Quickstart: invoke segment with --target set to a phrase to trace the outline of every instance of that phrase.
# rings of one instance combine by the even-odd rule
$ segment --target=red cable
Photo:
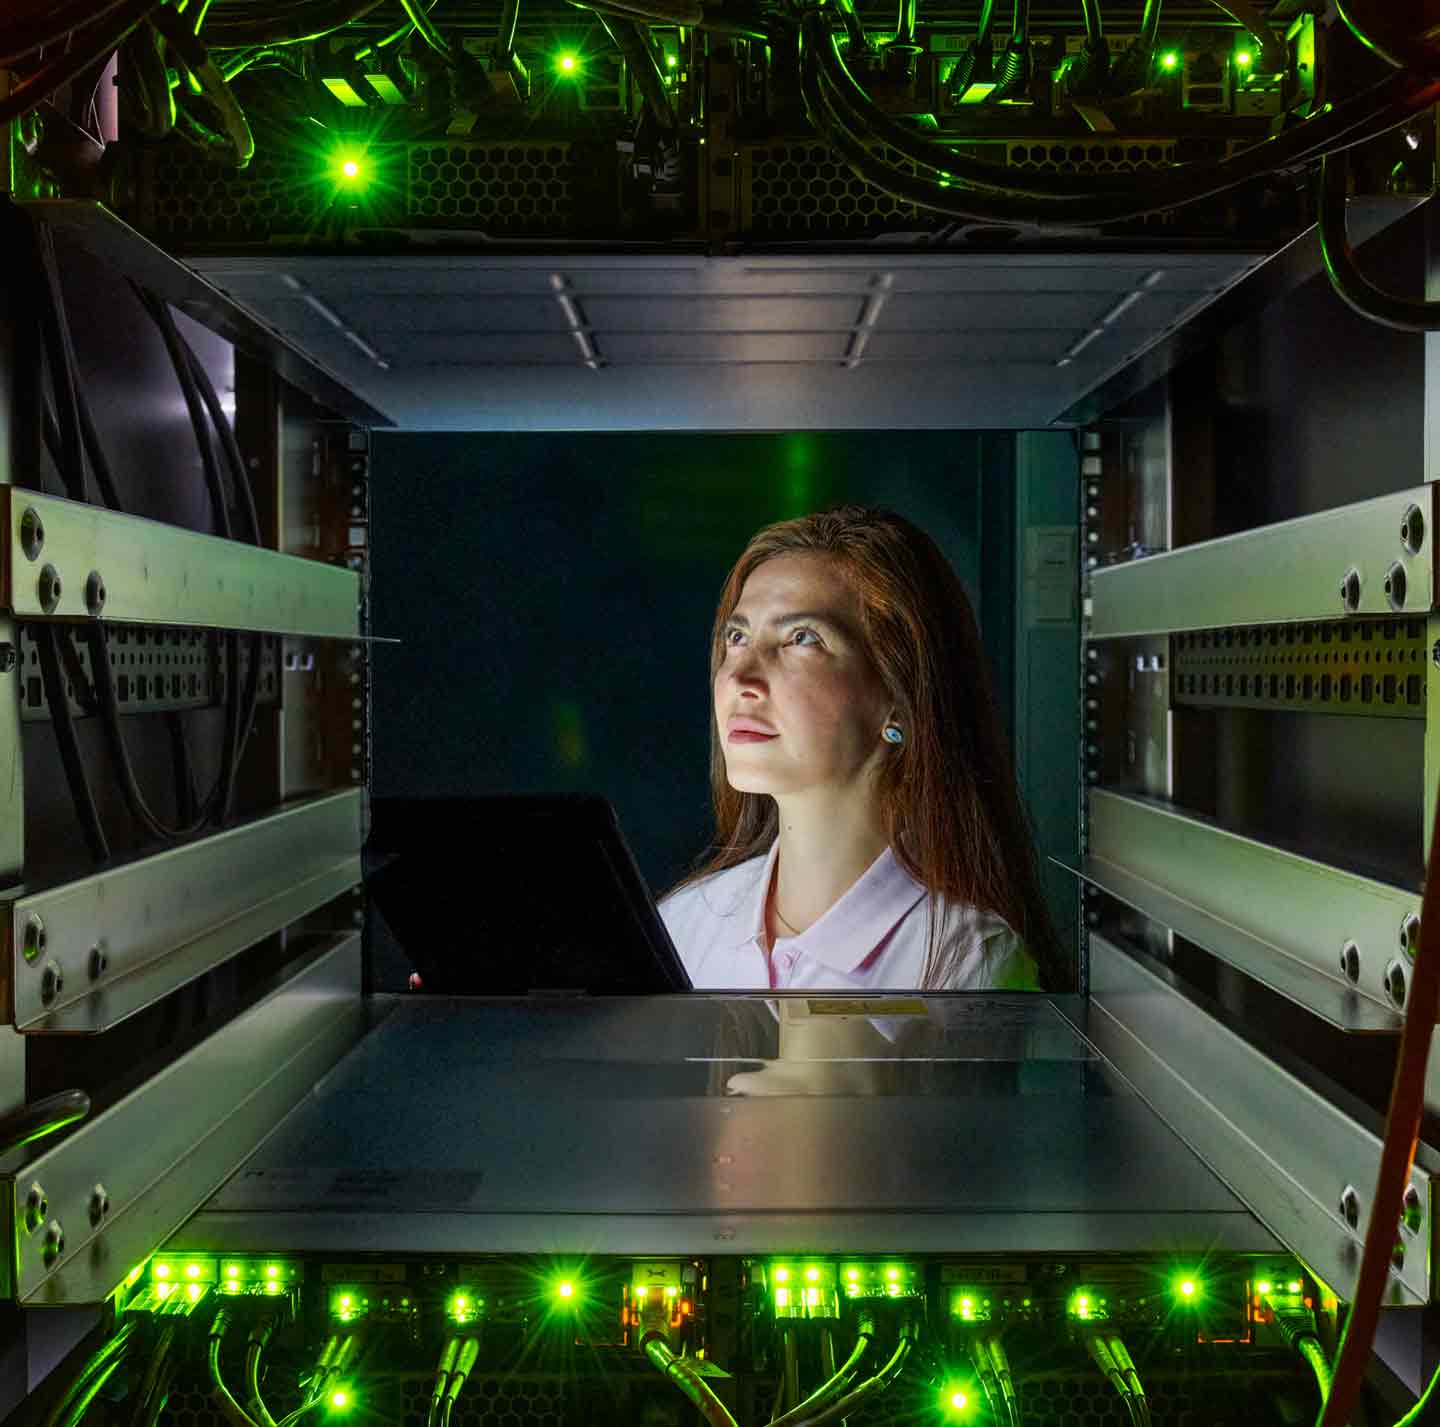
[[[1345,1427],[1359,1399],[1400,1224],[1404,1196],[1414,1158],[1423,1110],[1426,1066],[1440,1004],[1440,855],[1440,803],[1438,799],[1424,886],[1418,946],[1383,1139],[1379,1168],[1357,1285],[1335,1365],[1332,1386],[1316,1427]]]

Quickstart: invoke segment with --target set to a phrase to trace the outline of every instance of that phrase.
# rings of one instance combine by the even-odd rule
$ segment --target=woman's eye
[[[801,627],[796,630],[794,638],[798,639],[801,634],[808,634],[813,636],[819,643],[819,637],[814,630],[805,627]]]

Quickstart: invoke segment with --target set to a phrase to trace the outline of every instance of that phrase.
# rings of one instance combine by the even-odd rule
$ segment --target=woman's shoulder
[[[1037,964],[1019,932],[1002,915],[971,903],[954,901],[943,896],[939,898],[942,914],[942,940],[954,939],[956,946],[956,982],[952,989],[995,989],[1040,990]]]

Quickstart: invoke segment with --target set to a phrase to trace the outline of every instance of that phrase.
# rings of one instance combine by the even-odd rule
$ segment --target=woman
[[[1040,890],[1034,848],[1015,782],[974,615],[961,582],[932,539],[893,511],[846,506],[766,527],[751,540],[723,587],[712,639],[712,792],[717,830],[713,854],[661,900],[660,911],[697,989],[1068,989],[1070,977]]]

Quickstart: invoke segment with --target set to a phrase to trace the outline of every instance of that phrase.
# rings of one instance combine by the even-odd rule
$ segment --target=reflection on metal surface
[[[1385,575],[1397,558],[1406,571],[1405,610],[1423,616],[1434,603],[1435,490],[1429,485],[1092,571],[1092,619],[1089,636],[1098,639],[1291,621],[1329,620],[1347,614],[1386,615],[1394,612],[1385,588]],[[1410,555],[1403,538],[1413,506],[1422,508],[1429,533],[1418,555]]]
[[[26,200],[17,205],[29,218],[47,223],[62,238],[75,243],[237,346],[264,359],[285,381],[342,417],[365,426],[390,426],[394,423],[276,330],[257,319],[205,279],[190,265],[182,264],[99,203],[92,200]]]
[[[6,534],[8,560],[0,566],[0,600],[24,620],[44,616],[73,621],[90,620],[85,591],[90,572],[99,571],[105,582],[105,622],[149,623],[346,639],[358,633],[359,577],[354,571],[32,491],[0,486],[0,521]]]
[[[1397,954],[1414,957],[1409,918],[1419,916],[1420,896],[1234,833],[1209,820],[1149,800],[1096,789],[1090,793],[1090,858],[1081,870],[1085,878],[1330,1022],[1347,1030],[1395,1033],[1400,1024],[1385,986],[1385,967]]]
[[[287,807],[248,823],[49,890],[0,903],[0,916],[10,929],[12,1017],[18,1029],[35,1032],[101,1032],[361,883],[360,789],[353,789]],[[61,985],[47,998],[42,971],[51,964],[61,969]]]
[[[1017,1248],[1272,1246],[1241,1207],[1107,1069],[1061,1013],[1079,998],[1031,995],[927,998],[928,1015],[833,1017],[809,1013],[814,1000],[696,996],[563,1003],[399,1000],[394,1011],[287,1121],[186,1230],[186,1241],[273,1252],[337,1246],[361,1231],[373,1251],[436,1252],[663,1252],[775,1252],[802,1240],[818,1252],[870,1244],[885,1251]]]
[[[289,981],[57,1145],[40,1153],[20,1151],[8,1160],[3,1193],[19,1263],[6,1271],[5,1293],[30,1306],[100,1302],[225,1180],[358,1038],[363,1029],[359,935],[350,934]],[[49,1215],[44,1231],[25,1210],[29,1185],[43,1182]],[[95,1221],[90,1210],[97,1182],[106,1187],[109,1210]]]
[[[1094,932],[1090,935],[1092,998],[1081,1024],[1087,1036],[1147,1102],[1290,1250],[1303,1260],[1344,1299],[1354,1295],[1367,1209],[1362,1201],[1356,1229],[1341,1217],[1340,1200],[1346,1185],[1373,1186],[1380,1138],[1355,1122],[1180,993],[1161,976]],[[1429,1252],[1407,1253],[1402,1267],[1391,1269],[1385,1297],[1386,1304],[1416,1306],[1430,1301]],[[1414,1233],[1420,1245],[1429,1245],[1432,1231],[1430,1175],[1417,1165],[1410,1175],[1422,1209]]]

